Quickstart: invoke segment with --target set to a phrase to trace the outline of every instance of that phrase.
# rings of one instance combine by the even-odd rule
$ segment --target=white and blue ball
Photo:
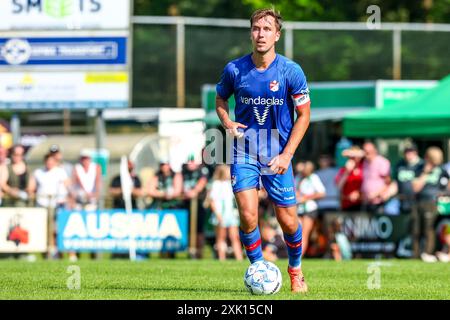
[[[248,291],[253,294],[258,295],[268,295],[277,293],[280,289],[282,284],[282,278],[281,273],[278,267],[274,264],[270,262],[266,261],[257,261],[249,266],[244,276],[244,283]]]

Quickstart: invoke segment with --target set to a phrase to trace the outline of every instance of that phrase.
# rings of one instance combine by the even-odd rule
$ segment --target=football
[[[274,264],[270,262],[266,261],[257,261],[249,266],[245,272],[244,281],[245,286],[250,293],[257,295],[268,295],[277,293],[280,289],[282,284],[282,278],[281,273],[278,267]]]

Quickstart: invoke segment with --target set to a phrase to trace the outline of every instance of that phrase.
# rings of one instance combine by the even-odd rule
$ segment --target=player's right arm
[[[220,80],[216,87],[216,112],[220,120],[222,125],[227,133],[235,137],[240,138],[243,136],[243,132],[238,129],[240,128],[244,129],[248,127],[238,122],[232,121],[229,116],[229,111],[228,100],[230,96],[234,93],[235,69],[236,67],[234,63],[228,63],[225,67],[221,75]]]
[[[229,110],[228,101],[224,99],[218,95],[216,95],[216,111],[222,125],[227,132],[234,137],[240,138],[245,134],[241,131],[239,131],[239,127],[240,128],[244,129],[248,127],[238,122],[232,121],[229,116]]]

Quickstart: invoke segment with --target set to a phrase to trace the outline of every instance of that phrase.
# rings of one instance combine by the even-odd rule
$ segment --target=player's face
[[[280,38],[280,31],[277,30],[274,17],[270,16],[266,16],[254,22],[251,28],[251,37],[254,50],[256,52],[263,54],[273,49],[275,44]]]

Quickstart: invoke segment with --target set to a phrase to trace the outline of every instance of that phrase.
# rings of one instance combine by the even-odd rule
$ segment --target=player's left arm
[[[294,124],[287,143],[283,150],[283,152],[271,160],[268,164],[273,172],[277,174],[284,174],[288,169],[294,154],[305,134],[310,122],[310,99],[308,85],[303,71],[299,65],[295,64],[291,64],[286,70],[288,85],[289,98],[292,98],[293,104],[297,114],[297,118]]]
[[[284,174],[287,170],[291,162],[293,156],[296,150],[303,138],[309,125],[310,121],[310,105],[309,101],[303,104],[296,107],[297,118],[292,129],[291,134],[285,147],[282,153],[271,160],[268,164],[273,172],[280,174]]]

